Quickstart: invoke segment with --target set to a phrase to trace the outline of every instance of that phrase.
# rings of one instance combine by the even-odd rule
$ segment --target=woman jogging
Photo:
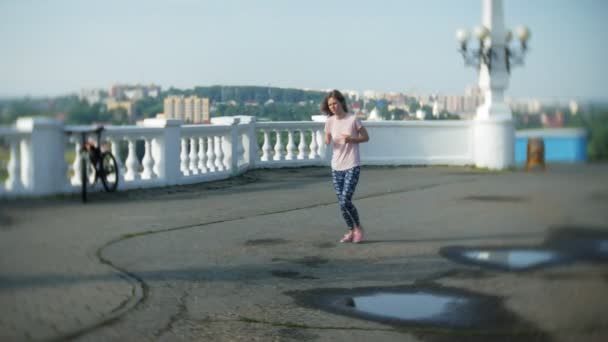
[[[349,229],[340,241],[342,243],[349,242],[358,243],[362,241],[364,236],[357,209],[351,201],[359,179],[360,165],[359,143],[363,143],[369,141],[369,135],[359,119],[353,114],[348,112],[348,108],[344,96],[337,90],[332,90],[325,98],[320,109],[328,116],[325,126],[325,144],[333,143],[333,154],[331,163],[333,184],[337,195],[342,215]]]

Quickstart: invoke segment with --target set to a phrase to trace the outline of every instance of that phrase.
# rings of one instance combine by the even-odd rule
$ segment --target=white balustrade
[[[198,140],[199,145],[198,150],[198,167],[203,174],[208,172],[206,165],[206,155],[204,143],[205,139],[204,137],[199,137]]]
[[[213,137],[207,137],[207,168],[210,172],[214,172],[216,171],[215,162],[214,141]]]
[[[181,172],[185,175],[189,175],[189,170],[188,165],[189,167],[188,158],[189,158],[188,153],[188,142],[187,138],[182,138],[181,141],[181,150],[180,159],[181,163],[180,164],[180,168]]]
[[[16,193],[20,192],[24,190],[24,185],[22,180],[21,167],[21,151],[20,147],[21,143],[21,139],[14,137],[8,137],[9,149],[9,161],[7,166],[8,178],[5,183],[5,190]]]
[[[261,159],[263,161],[269,161],[271,148],[270,147],[270,139],[268,130],[263,130],[263,139],[262,154],[263,152]]]
[[[144,141],[145,150],[143,160],[142,158],[143,171],[141,175],[142,179],[146,180],[155,178],[156,176],[153,170],[154,162],[152,155],[151,142],[149,138],[146,138]]]
[[[299,160],[303,160],[305,157],[305,152],[306,147],[305,140],[305,136],[304,131],[300,129],[299,132],[299,137],[298,152],[297,159]]]
[[[221,137],[215,136],[214,138],[213,136],[215,151],[215,167],[218,172],[223,171],[225,170],[224,163],[223,165],[224,159],[224,154],[222,150],[222,148]]]
[[[102,138],[111,143],[111,149],[120,169],[119,190],[133,188],[185,184],[227,178],[251,168],[317,166],[327,166],[331,151],[323,142],[324,127],[322,122],[257,122],[253,120],[238,121],[232,118],[210,125],[182,125],[179,120],[152,119],[141,126],[108,126],[102,133]],[[26,120],[21,126],[9,127],[0,127],[0,139],[10,151],[7,167],[8,178],[0,188],[0,197],[13,194],[31,196],[61,192],[77,191],[80,180],[80,157],[81,143],[78,135],[72,136],[73,144],[66,144],[64,130],[75,132],[91,131],[89,126],[64,126],[43,120],[30,122]],[[362,161],[366,164],[386,165],[439,164],[464,165],[473,163],[473,126],[470,121],[432,122],[368,122],[364,123],[371,137],[371,142],[360,146]],[[73,174],[68,176],[64,157],[66,145],[74,148],[75,159],[71,167]],[[144,148],[141,166],[136,153],[136,142],[142,141]],[[123,163],[120,152],[126,143],[128,149]],[[262,147],[258,146],[258,135],[263,136]],[[282,136],[286,136],[286,146],[283,145]],[[34,140],[33,134],[42,134]]]
[[[197,140],[195,137],[191,137],[189,147],[190,147],[189,160],[189,168],[190,174],[195,175],[199,174],[198,163],[198,157],[197,146],[198,148]]]
[[[81,178],[82,166],[81,162],[82,156],[82,144],[80,140],[79,139],[75,139],[75,148],[74,152],[75,157],[73,162],[72,165],[73,174],[69,182],[73,185],[81,185]]]
[[[281,130],[275,130],[276,138],[276,140],[274,148],[274,153],[273,160],[278,161],[282,160],[283,154],[283,146],[281,140]]]
[[[318,151],[318,147],[317,140],[316,131],[313,127],[313,129],[311,129],[311,142],[309,148],[310,152],[309,153],[309,159],[315,160],[319,156]]]
[[[136,140],[133,138],[127,138],[128,144],[128,154],[126,162],[126,173],[124,177],[126,181],[133,181],[141,179],[140,175],[139,170],[141,166],[137,158],[136,153]]]

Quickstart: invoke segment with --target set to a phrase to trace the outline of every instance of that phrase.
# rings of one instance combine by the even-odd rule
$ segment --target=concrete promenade
[[[596,237],[603,251],[608,245],[608,164],[550,166],[546,172],[527,173],[520,171],[491,172],[460,167],[364,167],[355,199],[368,237],[359,245],[337,243],[344,230],[327,168],[256,170],[230,180],[196,185],[90,195],[90,202],[82,206],[77,195],[30,200],[0,201],[0,341],[55,340],[100,341],[453,341],[479,340],[608,341],[608,264],[599,259],[580,258],[519,273],[455,262],[439,252],[453,246],[541,246],[559,234]],[[505,311],[505,321],[487,322],[481,328],[461,329],[373,321],[327,312],[306,301],[307,295],[325,289],[385,288],[440,288],[496,298]]]

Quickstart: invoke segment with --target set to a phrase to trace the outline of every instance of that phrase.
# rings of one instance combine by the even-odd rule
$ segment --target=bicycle
[[[82,201],[87,202],[87,186],[93,188],[100,178],[104,189],[108,192],[113,192],[117,189],[119,181],[119,169],[115,158],[112,153],[101,149],[101,133],[104,129],[103,125],[91,130],[90,129],[84,130],[76,129],[68,132],[71,133],[81,133],[81,147],[80,151],[81,163],[81,187]],[[96,144],[86,140],[87,134],[94,133],[96,136]]]

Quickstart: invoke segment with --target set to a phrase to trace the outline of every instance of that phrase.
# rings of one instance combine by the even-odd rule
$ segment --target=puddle
[[[433,331],[433,329],[451,329],[469,331],[473,329],[480,329],[485,332],[530,331],[537,331],[506,309],[499,297],[482,294],[463,289],[451,288],[432,284],[382,288],[330,289],[319,289],[287,292],[293,297],[298,305],[319,309],[333,313],[403,327],[422,328],[422,331]]]
[[[547,248],[486,248],[445,247],[440,250],[440,254],[448,258],[459,262],[472,264],[485,267],[496,268],[511,271],[522,271],[545,267],[570,261],[571,257],[565,254],[555,250]]]
[[[576,256],[577,258],[595,261],[608,261],[608,228],[603,228],[567,227],[553,228],[545,242],[545,245]]]
[[[360,311],[366,314],[381,316],[393,319],[408,321],[431,321],[441,324],[455,323],[454,318],[458,318],[449,312],[454,310],[459,311],[466,311],[466,306],[470,305],[468,299],[458,297],[437,295],[420,291],[415,293],[375,293],[370,295],[358,296],[354,297],[348,302],[355,310]]]

